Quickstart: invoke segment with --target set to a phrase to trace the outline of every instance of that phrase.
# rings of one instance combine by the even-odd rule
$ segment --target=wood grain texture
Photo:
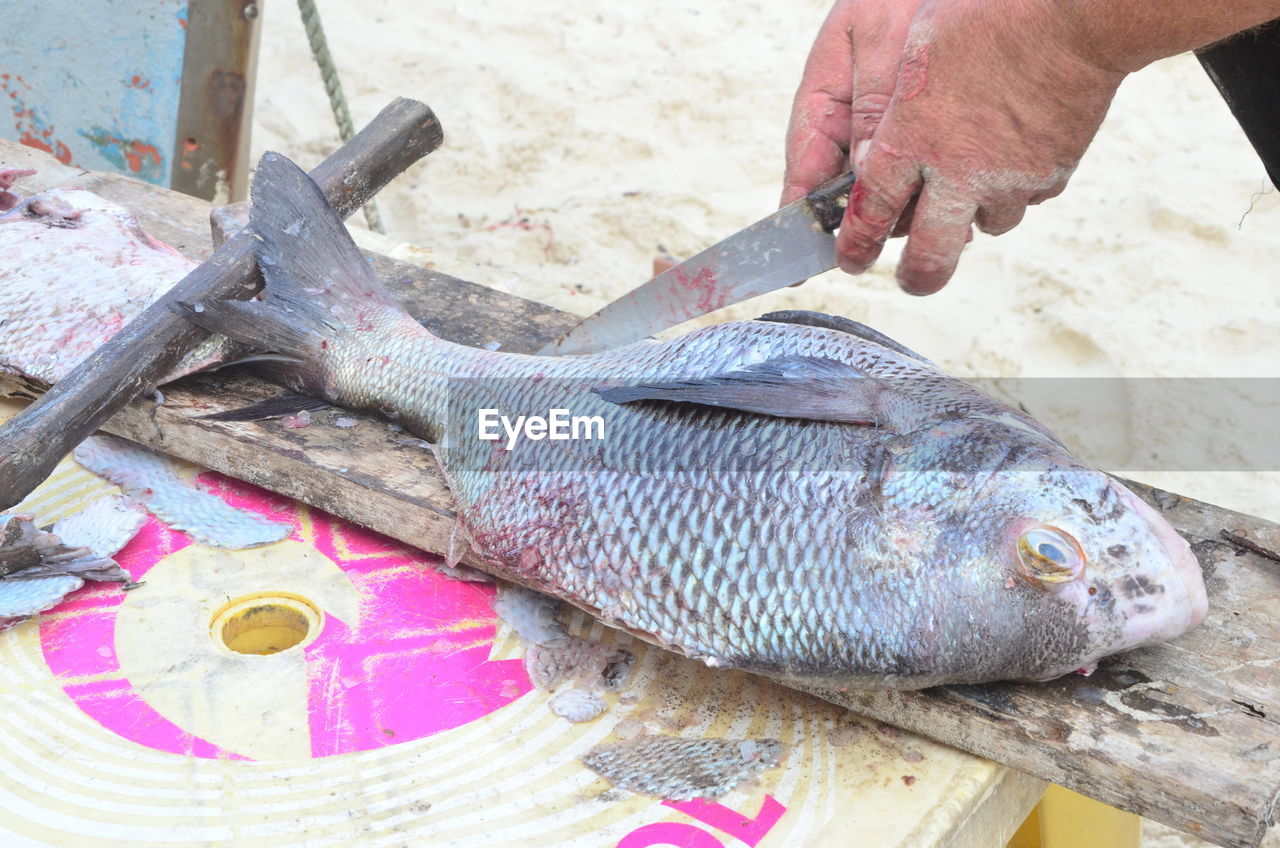
[[[1280,790],[1280,565],[1236,548],[1218,536],[1224,528],[1272,549],[1280,549],[1280,525],[1134,484],[1136,491],[1157,506],[1192,543],[1205,572],[1211,608],[1206,623],[1177,641],[1111,658],[1091,677],[1072,676],[1043,685],[955,686],[913,693],[847,693],[817,690],[825,699],[1019,769],[1227,846],[1255,846],[1275,816]],[[280,390],[242,373],[196,376],[167,387],[165,406],[135,401],[110,420],[105,430],[299,499],[429,551],[446,551],[454,517],[449,493],[425,444],[373,417],[345,411],[316,413],[311,427],[290,431],[273,422],[229,423],[196,420],[193,416],[243,406]],[[375,264],[395,293],[432,328],[462,343],[502,342],[504,349],[535,350],[574,323],[572,317],[535,303],[380,257]],[[136,206],[145,226],[195,257],[207,248],[207,205],[116,177],[92,175],[92,186],[105,196]],[[357,420],[353,429],[332,426],[338,416]],[[10,151],[0,145],[0,164]],[[203,248],[185,241],[205,239]]]

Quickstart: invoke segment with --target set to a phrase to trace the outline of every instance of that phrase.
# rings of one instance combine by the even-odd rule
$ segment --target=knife
[[[690,319],[802,281],[836,267],[833,231],[839,225],[855,176],[851,170],[831,180],[808,195],[662,273],[582,321],[563,336],[538,352],[544,356],[588,353],[628,344]]]

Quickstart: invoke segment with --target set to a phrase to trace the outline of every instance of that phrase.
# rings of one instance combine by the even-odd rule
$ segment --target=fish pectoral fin
[[[328,402],[312,397],[291,392],[286,392],[249,405],[206,415],[198,416],[199,420],[208,420],[228,422],[243,422],[282,417],[296,414],[303,411],[318,411],[332,407]]]
[[[653,400],[706,405],[777,417],[835,422],[868,426],[901,428],[917,418],[914,401],[904,393],[846,363],[824,358],[805,356],[784,356],[739,369],[698,379],[655,382],[594,389],[595,393],[609,402],[623,404],[644,400]]]

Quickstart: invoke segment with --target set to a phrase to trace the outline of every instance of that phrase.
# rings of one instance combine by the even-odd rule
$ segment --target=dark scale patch
[[[1126,575],[1117,582],[1117,589],[1126,599],[1134,599],[1152,595],[1162,594],[1166,591],[1164,586],[1153,582],[1143,575]]]
[[[1115,544],[1107,548],[1107,552],[1111,557],[1119,559],[1128,556],[1129,550],[1127,546],[1123,544]]]
[[[1092,521],[1099,524],[1117,520],[1125,514],[1128,509],[1115,490],[1105,482],[1105,478],[1100,477],[1090,482],[1090,498],[1072,498],[1071,503],[1077,507]],[[1056,482],[1066,490],[1076,489],[1082,481],[1078,478],[1063,478],[1055,469],[1049,482]]]

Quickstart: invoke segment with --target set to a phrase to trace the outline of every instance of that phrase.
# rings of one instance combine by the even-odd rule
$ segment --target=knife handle
[[[803,198],[813,210],[815,220],[828,232],[835,230],[839,225],[843,217],[851,189],[856,179],[854,171],[850,170],[825,183]]]

